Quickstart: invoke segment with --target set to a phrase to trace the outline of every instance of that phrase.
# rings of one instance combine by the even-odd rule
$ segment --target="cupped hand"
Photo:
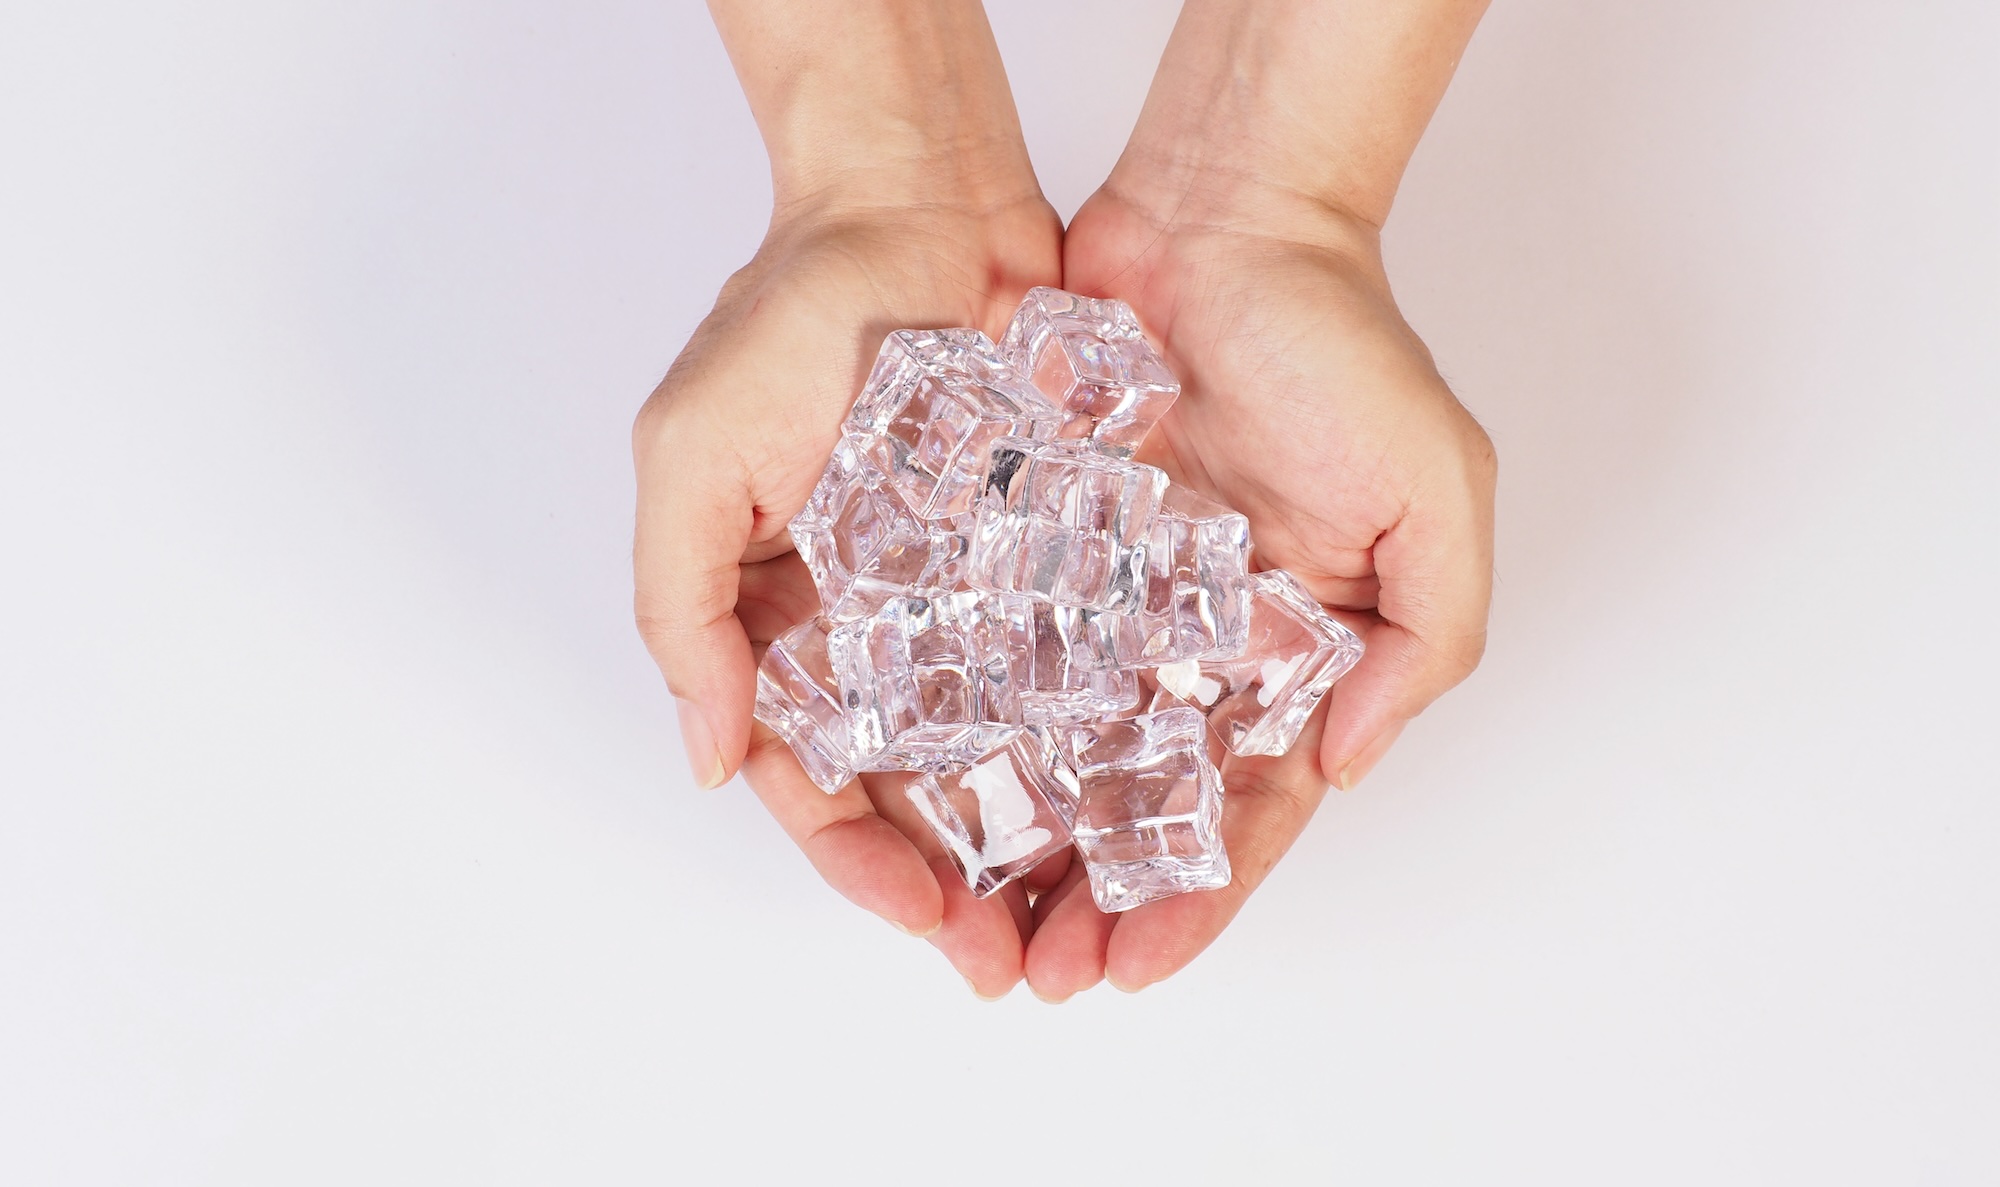
[[[1060,280],[1060,224],[1029,179],[1001,201],[934,195],[888,204],[864,185],[865,203],[818,201],[781,208],[754,259],[726,283],[717,303],[639,414],[633,434],[639,505],[635,549],[636,613],[641,632],[677,700],[684,740],[699,783],[714,788],[739,771],[824,878],[846,897],[908,932],[929,936],[982,996],[1000,996],[1020,979],[1029,918],[1024,888],[977,903],[904,799],[899,776],[865,776],[830,797],[813,785],[782,740],[752,720],[755,659],[775,635],[819,612],[814,590],[785,530],[822,471],[874,354],[888,331],[905,327],[976,326],[996,335],[1026,288]]]
[[[1063,250],[1066,289],[1129,302],[1183,384],[1183,393],[1140,455],[1248,515],[1260,567],[1288,568],[1365,638],[1366,656],[1326,699],[1294,749],[1282,758],[1232,759],[1226,763],[1223,829],[1235,879],[1227,889],[1177,896],[1110,917],[1096,911],[1077,871],[1036,903],[1026,976],[1038,995],[1059,1000],[1106,977],[1121,988],[1138,989],[1178,971],[1213,940],[1297,837],[1331,782],[1350,788],[1376,763],[1411,717],[1471,672],[1483,652],[1491,576],[1495,456],[1488,438],[1439,376],[1428,350],[1400,316],[1383,271],[1375,228],[1349,215],[1295,195],[1238,184],[1231,193],[1147,194],[1114,178],[1073,219]]]

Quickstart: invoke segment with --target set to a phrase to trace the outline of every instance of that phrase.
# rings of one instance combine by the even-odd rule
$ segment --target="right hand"
[[[1003,197],[925,194],[907,201],[883,202],[879,180],[854,185],[866,201],[842,203],[822,191],[809,202],[781,205],[755,258],[735,275],[638,416],[633,433],[639,497],[635,549],[636,616],[641,633],[677,701],[683,736],[697,783],[715,788],[739,771],[830,886],[909,933],[929,937],[981,996],[1001,996],[1019,980],[1030,918],[1020,883],[992,899],[976,902],[903,796],[904,777],[868,775],[829,796],[812,784],[784,742],[752,719],[756,659],[776,634],[818,613],[817,595],[785,529],[814,488],[882,339],[895,328],[974,326],[996,336],[1026,288],[1061,283],[1061,223],[1029,178],[1001,190]]]

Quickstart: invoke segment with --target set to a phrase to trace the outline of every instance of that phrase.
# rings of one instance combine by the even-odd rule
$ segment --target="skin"
[[[1065,239],[1065,287],[1129,302],[1183,384],[1183,394],[1148,440],[1148,459],[1248,515],[1261,566],[1288,568],[1365,639],[1368,650],[1286,757],[1228,760],[1223,828],[1235,878],[1227,889],[1172,897],[1111,918],[1096,912],[1084,887],[1043,897],[1026,974],[1036,993],[1058,1001],[1103,979],[1133,991],[1178,972],[1218,935],[1305,827],[1331,781],[1352,789],[1413,718],[1473,670],[1483,652],[1491,583],[1495,457],[1490,441],[1440,377],[1429,352],[1398,311],[1381,261],[1379,233],[1402,173],[1484,5],[1363,1],[1284,4],[1194,1],[1185,6],[1134,134],[1111,176],[1074,218]]]
[[[773,160],[774,215],[764,245],[734,277],[637,420],[636,616],[675,697],[696,779],[713,788],[738,771],[833,888],[904,930],[928,937],[982,997],[1000,997],[1025,976],[1038,996],[1059,1001],[1104,979],[1132,991],[1177,972],[1215,938],[1296,838],[1332,782],[1352,788],[1418,712],[1473,670],[1483,649],[1491,569],[1494,451],[1395,307],[1378,244],[1400,176],[1484,5],[1376,0],[1195,0],[1185,6],[1136,130],[1112,175],[1064,232],[1033,178],[992,34],[977,3],[865,1],[824,9],[758,0],[714,0],[711,6]],[[1248,515],[1262,565],[1289,568],[1366,639],[1369,650],[1284,758],[1229,760],[1223,826],[1235,883],[1108,917],[1094,909],[1079,867],[1061,855],[991,900],[976,902],[903,798],[901,777],[867,775],[830,797],[813,786],[783,743],[751,719],[755,660],[772,637],[817,611],[811,584],[783,529],[811,492],[881,337],[903,326],[978,326],[996,337],[1023,291],[1040,283],[1129,301],[1185,386],[1144,456]]]

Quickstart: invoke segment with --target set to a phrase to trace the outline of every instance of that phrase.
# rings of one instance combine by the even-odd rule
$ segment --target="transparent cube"
[[[1074,788],[1065,782],[1069,772],[1050,744],[1034,732],[1021,730],[1001,746],[957,773],[924,776],[911,783],[905,793],[946,851],[977,898],[988,897],[1070,843],[1075,807]]]
[[[1194,659],[1229,658],[1241,653],[1247,643],[1251,590],[1248,578],[1250,535],[1246,517],[1196,492],[1176,485],[1167,488],[1153,532],[1143,596],[1137,612],[1122,621],[1116,652],[1120,663],[1152,667]]]
[[[1001,340],[1000,356],[1063,406],[1066,414],[1060,433],[1065,438],[1089,437],[1104,452],[1129,457],[1179,394],[1179,384],[1146,339],[1132,310],[1123,301],[1087,298],[1049,287],[1030,289]]]
[[[898,330],[888,336],[845,425],[866,459],[886,476],[916,516],[935,520],[966,512],[979,488],[993,441],[1004,436],[1051,438],[1060,426],[1062,411],[1053,401],[1000,360],[993,342],[976,329]]]
[[[1119,912],[1175,894],[1229,885],[1231,873],[1220,829],[1223,789],[1220,774],[1207,753],[1207,732],[1200,712],[1182,707],[1123,720],[1073,727],[1062,732],[1064,755],[1074,772],[1079,796],[1073,826],[1076,849],[1085,862],[1093,897],[1100,911]]]
[[[871,616],[834,627],[828,635],[827,649],[849,729],[855,768],[864,771],[900,770],[947,771],[968,764],[1001,744],[1023,721],[1007,657],[1005,620],[998,607],[984,604],[977,593],[961,593],[939,598],[893,599]]]
[[[1110,662],[1119,616],[1009,595],[991,595],[990,602],[1006,623],[1008,653],[1024,721],[1032,725],[1064,725],[1098,720],[1136,710],[1141,695],[1139,672]]]
[[[977,502],[965,583],[976,589],[1019,594],[1064,605],[1125,614],[1139,608],[1153,528],[1168,479],[1154,467],[1104,455],[1079,443],[1007,438],[995,442],[985,484]]]
[[[1364,645],[1355,634],[1329,615],[1291,574],[1277,570],[1252,575],[1248,641],[1242,653],[1234,659],[1190,661],[1158,667],[1156,677],[1163,688],[1206,715],[1209,726],[1235,755],[1281,755],[1291,748],[1312,711],[1331,686],[1360,660]]]
[[[950,592],[961,580],[970,539],[946,520],[926,521],[912,512],[882,471],[867,461],[857,440],[842,438],[807,503],[789,525],[794,544],[812,574],[827,620],[837,624],[873,614],[893,598],[938,596]]]
[[[855,777],[849,730],[843,717],[840,692],[831,672],[825,627],[816,619],[792,627],[772,642],[758,668],[754,716],[786,741],[813,782],[831,795]]]

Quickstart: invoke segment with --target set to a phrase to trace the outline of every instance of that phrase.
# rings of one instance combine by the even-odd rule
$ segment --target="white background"
[[[1992,3],[1500,0],[1412,168],[1387,244],[1401,300],[1502,452],[1498,596],[1485,668],[1417,723],[1362,791],[1333,799],[1232,930],[1181,977],[1140,994],[978,1003],[937,955],[827,892],[741,786],[698,794],[685,773],[669,701],[628,622],[629,417],[761,231],[769,185],[752,126],[706,16],[692,3],[9,3],[0,27],[0,1182],[119,1184],[1181,1181],[1225,1183],[1992,1183],[2000,1180],[2000,608],[2000,167],[2000,20]],[[1116,156],[1172,19],[1168,4],[995,1],[994,15],[1047,192],[1071,212]]]

